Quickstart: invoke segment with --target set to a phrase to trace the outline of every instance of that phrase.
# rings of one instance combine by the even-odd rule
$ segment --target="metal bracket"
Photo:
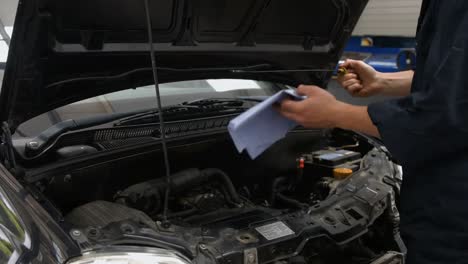
[[[257,249],[255,248],[250,248],[252,249],[248,249],[244,250],[244,264],[258,264],[258,256]]]
[[[84,251],[90,249],[92,246],[88,239],[88,238],[85,233],[82,232],[84,231],[77,229],[71,229],[69,233],[74,241],[79,245],[80,249]]]

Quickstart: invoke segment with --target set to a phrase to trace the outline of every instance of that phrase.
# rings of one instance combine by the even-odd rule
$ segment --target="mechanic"
[[[309,97],[305,100],[300,102],[285,100],[278,107],[282,114],[306,127],[315,128],[331,128],[335,127],[359,131],[382,139],[394,158],[403,166],[404,177],[400,200],[401,232],[408,249],[407,264],[422,263],[468,263],[468,54],[464,51],[468,45],[468,1],[424,0],[417,32],[417,63],[415,71],[395,73],[380,73],[364,63],[359,61],[348,60],[342,65],[348,69],[349,73],[338,80],[343,87],[354,96],[365,97],[378,94],[400,96],[388,101],[374,103],[368,106],[354,106],[339,101],[328,92],[315,86],[298,86],[298,92]]]

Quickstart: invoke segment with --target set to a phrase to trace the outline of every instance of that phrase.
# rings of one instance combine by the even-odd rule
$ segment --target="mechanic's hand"
[[[362,61],[348,59],[347,61],[339,66],[344,67],[349,71],[346,75],[342,76],[338,76],[338,80],[339,84],[349,92],[352,96],[357,97],[367,97],[378,94],[382,92],[384,88],[378,76],[378,72],[372,67]]]
[[[333,119],[336,108],[339,103],[334,96],[322,88],[315,86],[308,86],[302,85],[297,88],[297,94],[308,96],[307,99],[300,101],[295,101],[290,99],[286,99],[281,102],[277,108],[280,113],[287,118],[295,121],[306,128],[333,128],[335,124]]]

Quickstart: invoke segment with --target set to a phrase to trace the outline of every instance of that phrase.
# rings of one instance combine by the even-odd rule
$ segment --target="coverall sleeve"
[[[419,164],[432,161],[441,158],[447,159],[452,155],[468,152],[468,29],[468,1],[439,1],[436,8],[431,13],[431,23],[423,26],[421,38],[419,37],[417,67],[415,73],[411,95],[407,97],[369,105],[368,112],[372,121],[378,128],[383,141],[395,159],[403,165]]]
[[[383,141],[395,159],[403,165],[416,165],[450,155],[455,155],[462,151],[468,150],[468,56],[465,50],[468,37],[468,33],[464,33],[465,37],[461,36],[447,49],[439,50],[441,54],[431,57],[442,58],[442,64],[437,60],[427,60],[428,67],[422,72],[416,71],[412,94],[404,98],[371,104],[367,110],[373,123],[377,126]],[[429,67],[436,64],[436,67]]]

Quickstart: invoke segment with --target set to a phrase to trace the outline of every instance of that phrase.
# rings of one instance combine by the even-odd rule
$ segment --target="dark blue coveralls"
[[[373,122],[378,128],[384,142],[396,160],[402,164],[404,172],[401,196],[401,232],[408,249],[407,264],[422,263],[426,264],[439,263],[468,263],[468,49],[468,0],[424,0],[417,37],[417,65],[410,96],[370,105],[368,111]]]

